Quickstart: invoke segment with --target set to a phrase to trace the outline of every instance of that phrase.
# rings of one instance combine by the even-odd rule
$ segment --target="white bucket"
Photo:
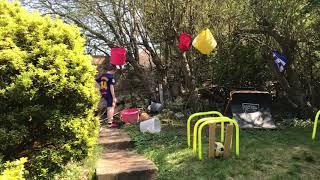
[[[150,119],[149,119],[140,123],[140,131],[143,132],[156,133],[160,133],[161,129],[161,123],[159,119],[155,117]]]

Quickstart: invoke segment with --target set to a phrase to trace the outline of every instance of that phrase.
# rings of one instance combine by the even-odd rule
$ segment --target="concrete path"
[[[98,180],[152,180],[156,178],[157,168],[153,162],[138,154],[133,150],[132,151],[133,144],[130,137],[124,130],[120,129],[109,129],[104,127],[101,132],[98,140],[99,144],[103,146],[104,150],[100,158],[97,163],[96,168],[96,175]]]

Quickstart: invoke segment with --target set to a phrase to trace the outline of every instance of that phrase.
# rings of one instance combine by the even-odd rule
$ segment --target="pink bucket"
[[[179,38],[180,40],[179,45],[179,49],[184,52],[184,51],[188,51],[190,46],[190,43],[192,39],[192,36],[187,33],[181,33]]]
[[[126,49],[124,48],[111,48],[111,54],[110,63],[114,65],[118,65],[121,66],[125,64],[126,60]]]
[[[130,108],[132,109],[126,109],[121,111],[120,116],[122,121],[126,123],[134,124],[138,122],[139,116],[139,109],[135,108]]]

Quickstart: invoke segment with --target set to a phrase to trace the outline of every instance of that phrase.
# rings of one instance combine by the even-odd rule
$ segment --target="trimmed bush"
[[[3,166],[4,169],[0,176],[0,180],[21,180],[25,179],[24,177],[25,171],[24,164],[27,160],[27,158],[21,158],[18,160],[16,160],[12,162],[6,162]],[[0,168],[2,168],[1,166]]]
[[[98,93],[95,87],[94,77],[96,73],[94,68],[91,64],[91,58],[85,54],[84,44],[85,40],[82,36],[78,27],[66,24],[58,17],[52,18],[48,16],[43,17],[36,13],[29,13],[21,7],[19,3],[0,0],[0,120],[0,160],[4,161],[16,159],[22,157],[29,157],[25,167],[29,172],[29,178],[50,178],[70,161],[78,161],[91,154],[92,148],[96,142],[99,121],[92,115],[98,100]]]

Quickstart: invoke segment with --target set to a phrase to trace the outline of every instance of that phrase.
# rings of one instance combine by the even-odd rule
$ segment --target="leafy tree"
[[[315,45],[319,43],[318,37],[319,35],[316,28],[319,18],[319,1],[308,0],[300,1],[257,1],[253,0],[248,2],[250,9],[251,15],[247,17],[252,23],[246,25],[238,30],[244,35],[243,39],[247,40],[251,43],[254,40],[260,39],[260,44],[256,44],[262,57],[267,60],[274,73],[277,80],[280,84],[284,95],[293,107],[304,115],[309,117],[314,107],[320,104],[315,100],[319,95],[317,90],[319,87],[315,78],[314,67],[320,60],[313,54],[320,48]],[[271,55],[271,50],[279,50],[288,58],[288,64],[284,73],[280,73],[276,68],[273,63]]]
[[[29,13],[17,2],[0,1],[0,90],[0,151],[2,155],[2,161],[11,160],[22,157],[29,157],[26,166],[30,178],[49,178],[71,160],[77,161],[89,155],[96,141],[98,130],[98,120],[93,117],[93,111],[96,107],[98,94],[94,84],[95,69],[91,64],[91,57],[84,54],[84,46],[85,40],[80,33],[79,28],[73,25],[68,25],[58,18],[43,17],[36,13]]]
[[[119,45],[128,48],[130,62],[135,67],[134,71],[139,74],[143,74],[136,63],[139,59],[137,52],[141,48],[149,51],[156,68],[160,80],[172,89],[180,89],[181,85],[188,92],[193,92],[198,88],[203,87],[204,82],[226,86],[230,88],[239,88],[249,85],[256,89],[265,90],[269,82],[277,82],[280,86],[276,87],[277,94],[288,102],[297,111],[302,111],[302,115],[309,115],[315,108],[320,106],[317,100],[320,96],[319,89],[319,31],[319,0],[304,0],[300,1],[282,0],[227,0],[223,1],[213,0],[206,1],[182,0],[121,0],[103,1],[99,0],[89,1],[72,1],[69,5],[59,1],[43,0],[34,1],[34,7],[41,10],[45,13],[54,13],[63,17],[68,21],[72,21],[85,29],[91,40],[104,42],[92,48],[102,47],[102,49]],[[178,37],[181,32],[188,32],[194,36],[205,27],[209,28],[213,33],[218,43],[216,51],[209,57],[202,56],[192,48],[184,55],[177,49]],[[289,62],[284,73],[280,73],[274,64],[272,54],[273,49],[281,52],[288,58]],[[141,79],[146,79],[147,75],[142,75]]]
[[[85,33],[89,38],[90,50],[109,56],[108,51],[114,47],[125,47],[127,50],[127,60],[131,65],[139,78],[146,82],[150,81],[147,74],[139,64],[139,52],[142,50],[146,51],[152,58],[153,63],[155,64],[159,79],[158,81],[161,81],[164,73],[164,66],[161,61],[154,45],[150,40],[150,37],[143,26],[142,19],[139,6],[141,1],[112,0],[110,1],[97,0],[89,1],[84,0],[76,1],[71,1],[55,0],[57,1],[46,0],[30,1],[26,0],[25,3],[39,10],[44,13],[56,14],[68,21],[74,23],[83,29]],[[146,83],[147,89],[150,93],[152,88],[148,86],[151,83]]]

